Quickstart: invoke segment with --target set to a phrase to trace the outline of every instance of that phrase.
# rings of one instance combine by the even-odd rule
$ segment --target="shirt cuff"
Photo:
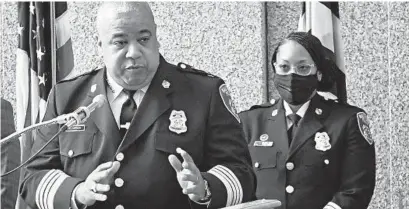
[[[86,209],[87,207],[88,206],[84,206],[80,208],[79,208],[76,203],[75,196],[76,190],[77,190],[79,185],[77,185],[74,189],[71,196],[71,200],[70,209]]]

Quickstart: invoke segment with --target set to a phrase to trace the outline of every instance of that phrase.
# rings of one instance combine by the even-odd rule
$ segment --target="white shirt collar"
[[[309,106],[311,100],[308,101],[301,106],[301,108],[295,113],[298,115],[302,118],[303,118]],[[290,107],[288,103],[284,100],[283,100],[285,112],[286,117],[291,114],[293,114],[293,112]]]
[[[123,89],[123,87],[116,82],[110,75],[107,71],[107,80],[108,86],[111,90],[113,94],[113,99],[115,99],[119,96]],[[145,94],[150,85],[150,83],[144,87],[139,90],[141,91]]]

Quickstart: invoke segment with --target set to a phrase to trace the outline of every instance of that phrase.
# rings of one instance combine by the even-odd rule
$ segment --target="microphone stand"
[[[55,124],[66,124],[68,129],[69,128],[76,124],[80,121],[78,114],[72,113],[71,114],[67,114],[59,116],[58,117],[51,120],[45,121],[35,124],[34,124],[14,133],[0,140],[0,145],[2,145],[15,138],[19,137],[23,134],[34,129],[38,129],[44,127]],[[70,119],[74,119],[75,120],[70,120]]]

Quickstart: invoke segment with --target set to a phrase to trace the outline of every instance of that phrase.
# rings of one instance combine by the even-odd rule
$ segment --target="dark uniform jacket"
[[[218,89],[226,86],[221,79],[193,69],[189,65],[181,64],[177,67],[168,63],[161,57],[160,65],[132,121],[118,155],[115,154],[121,140],[117,124],[108,103],[93,112],[84,127],[78,126],[73,130],[64,132],[54,141],[50,143],[28,167],[28,173],[21,187],[22,196],[30,206],[42,209],[52,205],[57,209],[68,209],[70,205],[70,198],[75,186],[85,179],[99,164],[115,159],[122,163],[114,178],[124,180],[113,183],[106,202],[98,202],[89,208],[107,209],[120,208],[150,208],[155,209],[176,208],[181,209],[199,206],[184,195],[177,181],[176,174],[168,161],[168,155],[176,154],[176,148],[180,147],[189,153],[207,181],[213,195],[209,207],[215,208],[247,201],[254,197],[255,187],[255,177],[251,165],[251,161],[237,113],[232,114],[226,106],[223,99],[227,95]],[[67,81],[61,82],[54,87],[50,95],[44,121],[62,114],[69,113],[81,106],[88,106],[95,96],[101,94],[106,95],[106,69],[100,69]],[[45,144],[57,131],[57,127],[41,129],[35,141],[33,152]],[[184,111],[174,115],[187,121],[179,120],[170,116],[173,111]],[[170,128],[182,130],[184,126],[188,129],[182,133],[176,133]]]
[[[288,140],[286,118],[282,99],[268,104],[253,107],[248,111],[240,113],[254,168],[258,182],[256,194],[257,198],[277,199],[281,201],[283,209],[320,209],[324,208],[333,209],[362,209],[367,208],[373,193],[375,182],[375,152],[366,116],[362,109],[352,106],[339,104],[331,100],[326,100],[317,94],[312,100],[304,116],[301,120],[291,146],[288,145]]]
[[[18,170],[6,176],[1,178],[1,204],[2,208],[13,208],[15,207],[18,191],[18,186],[20,174],[20,170]],[[3,174],[17,167],[20,163],[21,154],[20,147],[20,141],[16,138],[10,141],[9,141],[1,146],[1,173]],[[15,132],[14,120],[13,113],[13,109],[11,105],[8,101],[1,98],[1,138],[4,138]]]

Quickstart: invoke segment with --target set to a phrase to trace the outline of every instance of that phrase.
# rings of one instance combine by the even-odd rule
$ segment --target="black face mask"
[[[299,74],[281,75],[275,74],[273,80],[276,88],[278,92],[283,99],[290,104],[295,105],[299,105],[304,103],[308,101],[313,92],[317,89],[318,85],[318,80],[316,75],[303,76],[297,75]]]

